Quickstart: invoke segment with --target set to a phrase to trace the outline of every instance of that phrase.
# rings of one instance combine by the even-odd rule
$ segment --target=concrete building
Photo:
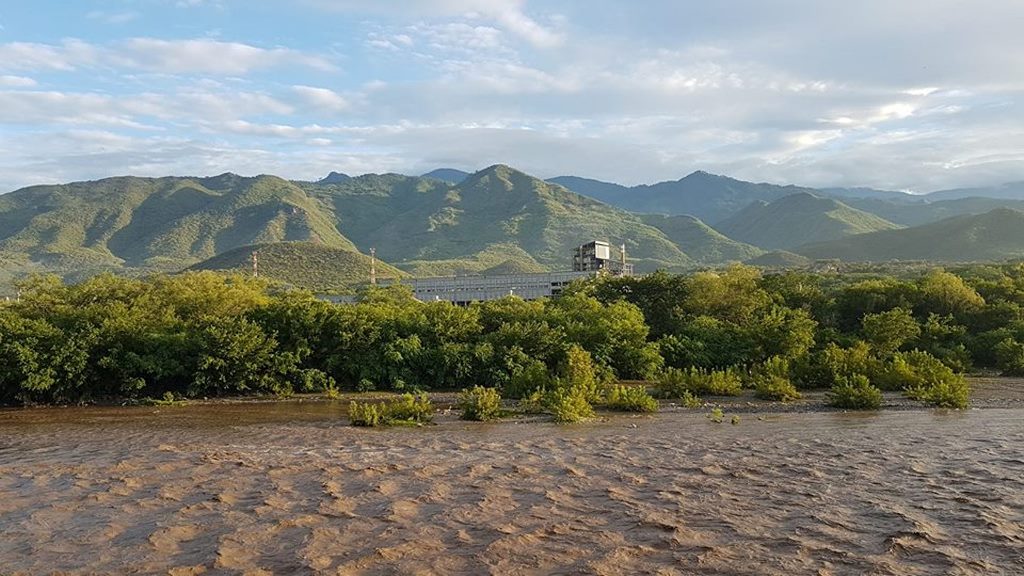
[[[624,244],[620,246],[618,258],[613,258],[610,243],[602,241],[594,241],[574,248],[573,261],[573,271],[602,271],[616,275],[633,275],[633,264],[626,262],[626,250]]]

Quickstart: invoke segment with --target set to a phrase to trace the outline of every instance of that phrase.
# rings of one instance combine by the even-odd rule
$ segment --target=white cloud
[[[345,98],[339,94],[331,90],[324,88],[300,85],[296,85],[291,88],[304,102],[307,106],[311,106],[316,110],[330,113],[348,110],[351,106],[350,102]]]
[[[9,75],[0,75],[0,87],[24,88],[37,86],[37,82],[33,79],[28,77]]]
[[[14,42],[0,45],[0,70],[59,70],[68,71],[83,67],[103,66],[168,74],[245,74],[255,70],[285,66],[298,66],[327,71],[334,70],[335,66],[324,57],[285,48],[262,48],[238,42],[224,42],[210,39],[166,40],[151,38],[133,38],[109,45],[96,45],[72,39],[56,44]]]

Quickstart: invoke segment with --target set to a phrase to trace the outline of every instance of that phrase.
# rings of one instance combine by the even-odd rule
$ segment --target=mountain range
[[[661,268],[676,271],[740,261],[769,266],[798,266],[810,259],[877,260],[905,259],[947,261],[994,260],[1023,256],[1024,184],[919,195],[861,188],[820,189],[747,182],[699,171],[676,181],[630,187],[573,176],[543,180],[501,164],[472,173],[442,168],[417,177],[394,174],[347,175],[335,171],[317,182],[290,181],[272,175],[144,178],[127,176],[58,185],[35,186],[0,195],[0,286],[29,272],[52,271],[72,280],[103,271],[131,274],[173,272],[192,267],[226,270],[246,270],[252,252],[259,250],[267,276],[316,289],[333,289],[367,278],[367,252],[374,247],[383,273],[422,275],[527,272],[568,268],[573,247],[595,238],[623,245],[640,272]]]

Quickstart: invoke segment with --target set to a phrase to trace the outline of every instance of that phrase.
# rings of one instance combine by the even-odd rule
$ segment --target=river
[[[667,411],[651,416],[614,415],[584,425],[560,426],[545,422],[463,423],[444,415],[432,427],[378,430],[347,427],[342,403],[280,402],[149,408],[62,408],[0,411],[0,574],[790,574],[1024,574],[1024,409],[1018,407],[948,411],[921,409],[863,414],[831,412],[742,414],[738,424],[711,422],[702,411]]]

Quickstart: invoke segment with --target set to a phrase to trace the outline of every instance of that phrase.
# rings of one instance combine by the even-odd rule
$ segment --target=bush
[[[1024,376],[1024,344],[1019,343],[1013,338],[1006,338],[996,345],[995,350],[997,365],[1006,376]]]
[[[352,426],[374,427],[386,424],[383,406],[379,403],[375,402],[360,402],[352,401],[349,405],[348,415]]]
[[[742,381],[738,373],[731,369],[723,370],[707,370],[692,368],[685,370],[670,368],[665,370],[656,384],[656,388],[659,395],[664,398],[682,398],[686,392],[693,395],[719,395],[736,396],[742,394]]]
[[[462,420],[481,421],[486,421],[498,419],[502,416],[501,403],[501,397],[497,389],[475,386],[471,389],[463,389],[459,395],[458,406],[462,412],[461,416]]]
[[[643,387],[616,385],[609,388],[603,405],[609,409],[616,410],[634,412],[656,412],[658,408],[658,403]]]
[[[789,363],[786,359],[779,357],[773,357],[751,370],[750,380],[755,390],[755,395],[761,399],[786,402],[801,398],[800,394],[789,378]]]
[[[548,394],[546,403],[554,418],[555,423],[575,423],[595,417],[594,409],[581,390],[567,389],[557,389]]]
[[[969,386],[962,376],[955,374],[953,378],[940,380],[907,389],[904,394],[909,398],[927,403],[933,406],[946,408],[963,409],[968,408],[970,392]]]
[[[419,424],[429,422],[433,419],[434,408],[426,395],[415,396],[407,393],[397,398],[381,402],[363,402],[351,401],[349,407],[349,418],[353,426],[370,426],[412,424]]]
[[[774,375],[769,375],[755,380],[755,395],[759,398],[775,401],[787,402],[801,398],[801,395],[789,379]]]
[[[507,397],[514,398],[525,398],[537,391],[547,389],[551,383],[551,378],[548,372],[547,366],[542,362],[534,360],[518,371],[514,374],[504,388],[504,393]]]
[[[882,393],[878,388],[872,385],[866,376],[860,375],[855,375],[841,382],[837,382],[831,389],[829,396],[829,401],[832,406],[845,409],[860,410],[869,410],[878,409],[882,402]]]

